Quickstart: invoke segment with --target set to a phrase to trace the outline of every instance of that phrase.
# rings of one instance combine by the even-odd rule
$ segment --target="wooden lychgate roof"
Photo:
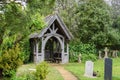
[[[55,24],[59,25],[57,27],[61,30],[59,30],[62,35],[68,40],[70,40],[74,37],[72,35],[62,20],[58,14],[52,14],[54,15],[50,15],[45,18],[45,23],[48,25],[39,32],[41,33],[35,33],[30,35],[30,38],[41,38],[43,35],[44,37],[44,35],[54,22]]]

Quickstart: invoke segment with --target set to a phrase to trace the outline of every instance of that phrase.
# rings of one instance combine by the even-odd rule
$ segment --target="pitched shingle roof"
[[[34,33],[30,35],[30,38],[41,38],[51,25],[53,24],[56,19],[57,21],[60,25],[60,26],[67,37],[69,41],[70,40],[73,38],[72,34],[71,34],[66,26],[59,16],[58,14],[52,14],[54,15],[50,15],[46,17],[45,18],[45,23],[48,25],[39,32],[41,33]]]

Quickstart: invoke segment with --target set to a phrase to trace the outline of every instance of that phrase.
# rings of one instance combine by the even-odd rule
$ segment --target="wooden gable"
[[[61,19],[58,14],[52,14],[54,15],[50,15],[45,18],[45,21],[47,25],[44,29],[42,29],[40,33],[35,33],[30,36],[30,38],[40,38],[46,34],[50,32],[50,29],[56,30],[56,34],[57,33],[61,35],[67,40],[70,40],[74,37],[72,35],[64,23]]]

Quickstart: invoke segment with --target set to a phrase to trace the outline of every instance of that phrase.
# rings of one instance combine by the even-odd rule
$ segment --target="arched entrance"
[[[61,62],[62,58],[62,47],[60,46],[62,46],[59,41],[60,39],[59,40],[55,37],[53,36],[49,38],[45,44],[45,48],[44,51],[45,49],[44,56],[45,61],[58,63]]]
[[[54,35],[48,36],[44,39],[43,44],[42,44],[44,52],[43,50],[44,58],[44,60],[52,62],[59,62],[57,63],[62,62],[62,57],[64,50],[64,41],[61,39],[65,39],[63,38],[59,36],[60,37],[56,36],[55,37],[55,33]],[[56,33],[56,35],[57,35],[57,34]]]

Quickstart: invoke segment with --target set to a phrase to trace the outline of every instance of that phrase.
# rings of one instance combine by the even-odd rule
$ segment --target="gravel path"
[[[64,68],[64,67],[58,64],[55,64],[51,66],[55,67],[58,71],[59,71],[62,76],[63,76],[64,80],[78,80],[75,76],[65,69]]]

